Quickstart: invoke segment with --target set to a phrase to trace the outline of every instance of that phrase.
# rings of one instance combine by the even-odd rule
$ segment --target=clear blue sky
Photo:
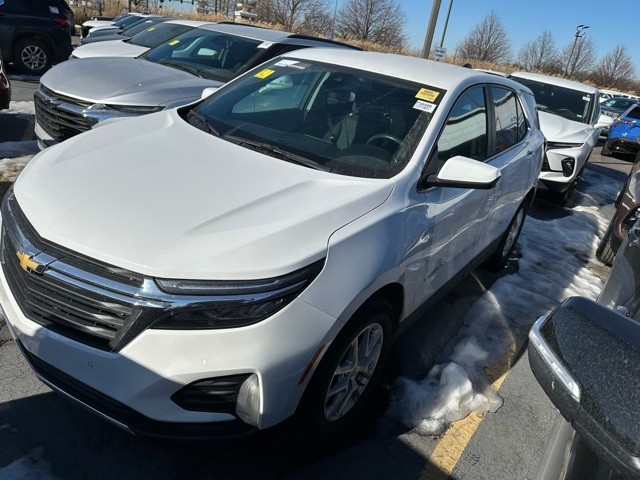
[[[631,54],[640,76],[640,36],[638,32],[638,18],[635,14],[640,13],[640,0],[618,0],[614,9],[605,9],[606,2],[593,0],[454,0],[451,16],[444,44],[449,53],[453,54],[456,46],[464,36],[490,12],[495,9],[504,24],[510,37],[514,56],[523,44],[535,38],[545,29],[549,29],[553,34],[557,43],[561,47],[573,41],[576,25],[585,24],[590,26],[586,33],[593,38],[598,49],[598,57],[604,54],[620,43],[626,44]],[[407,15],[406,31],[412,48],[422,49],[428,20],[432,5],[432,0],[399,0]],[[440,14],[433,45],[439,45],[449,0],[442,0]],[[173,7],[180,5],[175,1],[168,1],[164,4]],[[335,0],[328,0],[332,7]],[[338,0],[338,5],[342,4],[344,0]]]

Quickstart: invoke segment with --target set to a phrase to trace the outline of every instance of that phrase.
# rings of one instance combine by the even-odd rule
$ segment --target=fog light
[[[575,159],[571,158],[566,158],[561,161],[562,166],[563,176],[568,177],[570,177],[573,173],[575,165]]]
[[[240,388],[237,399],[236,410],[237,415],[246,423],[257,427],[260,413],[260,395],[259,380],[257,374],[251,374],[243,383]]]

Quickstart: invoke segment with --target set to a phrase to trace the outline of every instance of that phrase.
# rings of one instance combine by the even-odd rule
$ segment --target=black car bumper
[[[632,154],[634,155],[640,153],[640,145],[638,142],[621,139],[609,139],[607,142],[608,147],[612,152],[624,154]]]
[[[257,428],[238,420],[226,422],[204,423],[184,423],[164,422],[151,419],[115,400],[67,375],[29,352],[20,341],[16,340],[17,345],[37,377],[46,384],[92,413],[97,415],[118,427],[132,434],[146,437],[168,439],[230,440],[247,437],[258,432]]]

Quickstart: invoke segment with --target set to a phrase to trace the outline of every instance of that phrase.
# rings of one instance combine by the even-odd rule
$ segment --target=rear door
[[[538,179],[542,155],[542,144],[536,128],[530,128],[531,122],[525,114],[524,105],[515,91],[500,85],[489,86],[492,126],[491,155],[487,163],[501,170],[501,178],[491,194],[492,207],[484,219],[484,230],[477,247],[478,254],[502,236],[507,229],[517,210],[532,185],[532,179]]]

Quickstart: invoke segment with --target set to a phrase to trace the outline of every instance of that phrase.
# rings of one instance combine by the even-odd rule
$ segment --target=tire
[[[576,186],[576,180],[569,187],[569,188],[563,192],[553,192],[552,198],[558,205],[562,206],[566,205],[573,194],[575,190]]]
[[[516,212],[503,236],[495,253],[490,256],[484,263],[485,267],[492,271],[497,272],[504,268],[516,244],[524,224],[529,204],[529,199],[527,197]]]
[[[610,148],[609,141],[606,141],[602,148],[601,153],[602,156],[608,157],[612,155],[612,152]]]
[[[368,304],[356,313],[331,344],[314,374],[304,394],[296,413],[291,440],[297,445],[323,445],[326,441],[337,438],[351,426],[358,418],[371,395],[379,383],[386,362],[390,353],[395,324],[393,310],[388,300],[380,299]],[[363,390],[357,393],[356,399],[339,417],[331,418],[330,407],[339,403],[339,394],[329,397],[329,388],[344,380],[347,384],[357,386],[366,377],[357,375],[351,380],[351,373],[345,373],[342,380],[337,375],[337,370],[352,350],[352,342],[357,338],[363,339],[362,335],[370,326],[383,334],[378,357],[370,377]]]
[[[14,46],[14,51],[13,62],[15,66],[21,73],[29,75],[42,75],[53,65],[53,56],[51,51],[48,46],[36,37],[20,38]]]
[[[608,266],[612,266],[616,253],[613,249],[611,244],[611,240],[613,233],[614,228],[617,215],[614,216],[609,225],[606,232],[599,245],[596,251],[596,258]]]

